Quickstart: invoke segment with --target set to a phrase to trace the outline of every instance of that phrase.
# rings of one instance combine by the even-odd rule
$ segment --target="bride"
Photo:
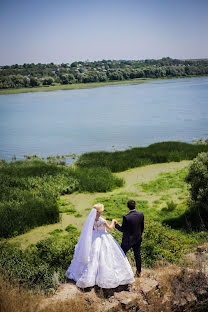
[[[105,229],[111,230],[115,224],[115,220],[113,220],[110,226],[101,216],[104,209],[104,205],[99,203],[94,205],[86,220],[77,244],[75,247],[74,257],[70,265],[65,274],[67,278],[75,280],[78,287],[83,288],[90,287],[97,285],[102,288],[115,288],[120,285],[123,285],[134,282],[134,275],[128,260],[123,251],[117,242]]]

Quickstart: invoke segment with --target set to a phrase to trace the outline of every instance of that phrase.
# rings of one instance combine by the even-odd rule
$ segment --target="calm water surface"
[[[145,146],[158,141],[177,140],[189,142],[196,138],[208,138],[208,78],[195,78],[153,81],[141,84],[109,86],[89,89],[31,93],[4,95],[0,95],[0,157],[9,160],[14,154],[20,159],[26,154],[35,154],[42,156],[61,154],[66,154],[74,152],[79,154],[87,151],[98,150],[112,150],[112,145],[117,149],[125,149],[131,146]]]

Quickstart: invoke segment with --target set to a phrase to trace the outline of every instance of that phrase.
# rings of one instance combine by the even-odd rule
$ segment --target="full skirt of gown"
[[[81,288],[91,287],[97,285],[102,288],[115,288],[120,285],[125,285],[134,282],[134,275],[128,260],[126,256],[120,246],[117,242],[112,236],[112,235],[105,231],[100,233],[93,230],[92,240],[92,244],[90,256],[90,261],[86,264],[82,264],[75,259],[72,260],[71,264],[64,275],[68,278],[76,281],[76,285]]]

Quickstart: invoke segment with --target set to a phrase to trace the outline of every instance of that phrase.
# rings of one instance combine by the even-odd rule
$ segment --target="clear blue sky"
[[[0,65],[10,64],[37,63],[46,63],[51,62],[58,63],[79,60],[123,59],[135,59],[158,58],[169,56],[173,58],[208,58],[208,0],[78,0],[0,0]]]

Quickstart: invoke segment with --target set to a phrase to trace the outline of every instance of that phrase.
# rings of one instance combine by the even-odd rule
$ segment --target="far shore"
[[[176,77],[167,77],[161,78],[163,77],[157,78],[142,78],[127,80],[112,81],[102,82],[82,83],[71,84],[63,85],[48,86],[32,87],[23,88],[5,89],[1,89],[0,91],[0,95],[7,94],[16,94],[20,93],[37,92],[45,92],[63,90],[67,90],[82,89],[98,87],[114,85],[127,84],[138,84],[143,83],[148,81],[161,80],[178,79],[195,78],[208,77],[207,75],[203,76],[196,76]]]

